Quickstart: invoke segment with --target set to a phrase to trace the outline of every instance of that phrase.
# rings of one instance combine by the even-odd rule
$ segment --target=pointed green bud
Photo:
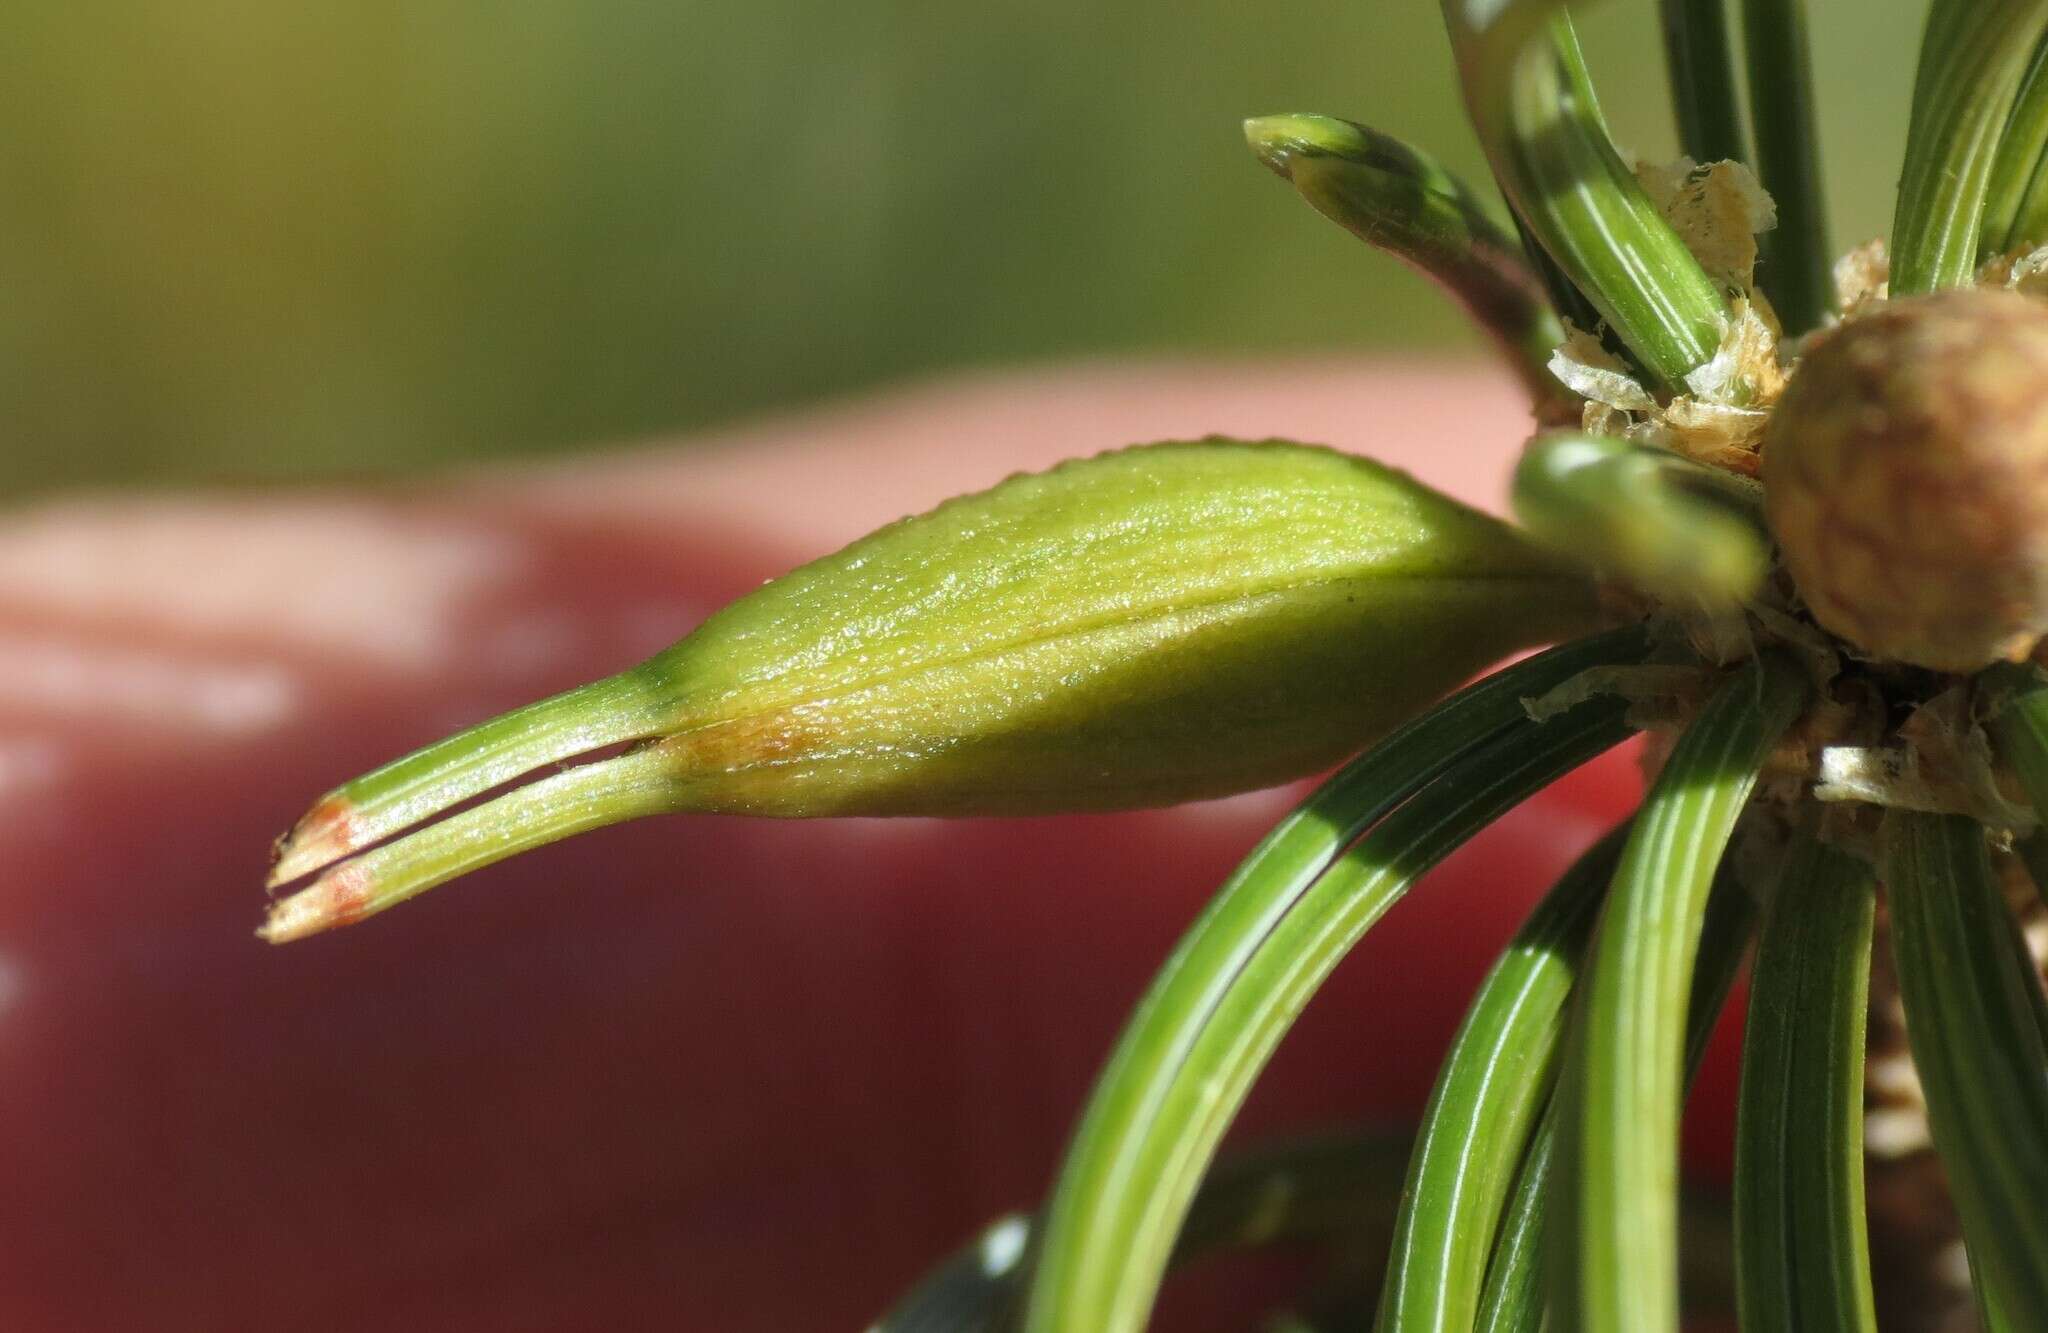
[[[1371,245],[1397,257],[1442,286],[1494,340],[1543,416],[1576,415],[1576,403],[1547,368],[1565,334],[1519,244],[1488,217],[1470,190],[1428,156],[1391,136],[1333,117],[1299,114],[1258,117],[1244,122],[1245,137],[1260,159],[1316,210]]]
[[[721,811],[775,816],[1028,814],[1159,805],[1255,788],[1312,772],[1357,749],[1503,654],[1590,627],[1597,611],[1588,581],[1502,524],[1375,463],[1317,447],[1215,440],[1134,448],[1019,478],[888,527],[735,602],[674,647],[617,676],[498,718],[353,781],[325,797],[281,843],[272,885],[320,871],[312,885],[275,906],[264,934],[279,941],[355,920],[478,866],[582,830],[662,811]],[[390,837],[537,768],[623,745],[624,753],[571,767],[386,843]]]

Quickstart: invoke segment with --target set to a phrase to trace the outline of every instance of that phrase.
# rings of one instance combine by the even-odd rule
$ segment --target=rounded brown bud
[[[2048,303],[2000,290],[1958,290],[1891,303],[1831,334],[1801,360],[1767,430],[1763,460],[1768,517],[1797,590],[1821,625],[1870,655],[1950,672],[2027,656],[2048,629]]]

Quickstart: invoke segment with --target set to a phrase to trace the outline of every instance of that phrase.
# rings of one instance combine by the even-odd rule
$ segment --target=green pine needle
[[[2040,978],[2012,948],[2012,926],[1988,857],[1983,828],[1967,818],[1893,811],[1884,824],[1884,875],[1890,898],[1893,946],[1911,1050],[1926,1095],[1929,1124],[1983,1288],[2016,1328],[2043,1327],[2048,1317],[2048,1084],[2048,1063],[2037,1016]]]
[[[2048,23],[2048,0],[1937,0],[1928,18],[1914,90],[1907,145],[1892,233],[1890,292],[1896,298],[1965,284],[1978,266],[1980,233],[1994,162],[2023,77]]]
[[[1133,1017],[1098,1084],[1067,1156],[1050,1210],[1025,1325],[1029,1333],[1133,1333],[1145,1325],[1187,1202],[1232,1115],[1296,1014],[1345,953],[1423,872],[1507,809],[1628,734],[1616,701],[1596,700],[1544,724],[1518,719],[1520,699],[1601,660],[1632,660],[1644,650],[1639,630],[1559,648],[1499,673],[1419,718],[1338,776],[1256,850],[1183,940]],[[1392,810],[1356,848],[1331,861],[1357,831]]]
[[[1989,725],[2002,758],[2012,766],[2036,812],[2048,827],[2048,676],[2033,668],[2002,666],[1986,672],[1982,678],[1987,691],[2004,696],[1998,700]]]
[[[1672,388],[1715,354],[1726,321],[1727,305],[1707,274],[1657,210],[1608,137],[1573,30],[1553,0],[1443,0],[1468,109],[1500,183],[1529,229],[1643,367],[1661,384]]]
[[[1542,1333],[1546,1314],[1543,1258],[1553,1177],[1559,1101],[1555,1093],[1526,1155],[1489,1266],[1475,1333]],[[1746,952],[1757,919],[1754,900],[1725,862],[1709,897],[1686,1019],[1686,1086],[1695,1078]],[[1712,1304],[1700,1282],[1690,1282],[1686,1291],[1696,1307]],[[1680,1262],[1712,1253],[1711,1245],[1687,1243]]]
[[[1442,1066],[1419,1133],[1387,1270],[1378,1327],[1385,1333],[1449,1333],[1469,1329],[1477,1312],[1494,1235],[1521,1157],[1550,1093],[1569,1000],[1582,954],[1627,833],[1626,825],[1605,837],[1577,861],[1532,913],[1482,984]]]
[[[1288,1140],[1222,1158],[1202,1182],[1170,1259],[1175,1267],[1217,1251],[1346,1238],[1380,1237],[1391,1230],[1412,1140],[1406,1133],[1364,1132]],[[937,1267],[872,1328],[871,1333],[1000,1333],[1023,1282],[1037,1219],[1014,1214],[992,1224],[964,1248]]]
[[[1784,658],[1766,656],[1747,665],[1724,682],[1677,744],[1645,802],[1616,876],[1562,1082],[1557,1205],[1561,1230],[1577,1244],[1558,1247],[1552,1275],[1553,1299],[1564,1326],[1599,1333],[1676,1333],[1679,1317],[1677,1282],[1677,1155],[1688,997],[1706,904],[1724,848],[1771,748],[1811,693],[1803,671]]]
[[[1761,238],[1764,251],[1757,278],[1788,334],[1795,336],[1820,327],[1833,308],[1832,251],[1828,238],[1810,55],[1803,0],[1744,0],[1745,47],[1758,176],[1777,207],[1777,226]]]
[[[2036,46],[2002,135],[1989,180],[1981,222],[1980,258],[2048,242],[2048,37]]]
[[[1749,155],[1743,127],[1730,40],[1725,0],[1660,0],[1663,32],[1681,151],[1703,164],[1722,160],[1749,161]]]
[[[1736,1254],[1741,1321],[1745,1333],[1872,1333],[1876,1327],[1865,1225],[1863,1141],[1864,1049],[1875,898],[1873,875],[1867,863],[1801,837],[1787,857],[1764,926],[1753,979],[1743,1055],[1735,1173]]]

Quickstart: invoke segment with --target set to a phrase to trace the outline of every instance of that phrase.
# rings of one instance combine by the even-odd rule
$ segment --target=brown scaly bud
[[[1833,333],[1802,359],[1767,431],[1763,463],[1768,518],[1795,586],[1820,624],[1872,656],[1944,671],[1970,671],[2000,659],[2024,659],[2048,631],[2048,303],[1998,290],[1958,290],[1891,303]]]

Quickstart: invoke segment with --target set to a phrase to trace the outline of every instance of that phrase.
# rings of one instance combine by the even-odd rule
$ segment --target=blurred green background
[[[85,484],[356,473],[568,448],[683,428],[954,368],[1091,356],[1345,348],[1471,349],[1457,318],[1418,281],[1317,218],[1251,160],[1236,129],[1242,115],[1295,109],[1341,114],[1408,137],[1476,176],[1479,154],[1461,121],[1436,0],[757,0],[720,6],[688,0],[69,0],[6,6],[0,24],[0,497]],[[1812,4],[1837,244],[1886,230],[1923,0]],[[1629,150],[1670,155],[1662,61],[1649,0],[1578,6],[1608,113]]]

